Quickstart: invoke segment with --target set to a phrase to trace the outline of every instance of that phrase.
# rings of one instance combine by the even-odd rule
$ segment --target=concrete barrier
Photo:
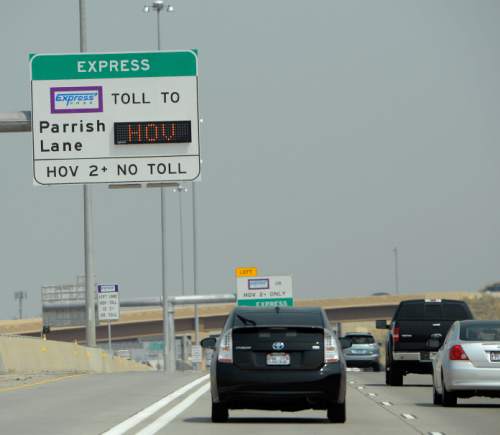
[[[132,371],[148,371],[153,369],[149,366],[116,356],[111,357],[108,353],[98,348],[91,348],[72,343],[46,340],[38,338],[4,335],[0,337],[0,370],[4,373],[35,373],[45,371],[55,371],[90,373],[108,373]]]

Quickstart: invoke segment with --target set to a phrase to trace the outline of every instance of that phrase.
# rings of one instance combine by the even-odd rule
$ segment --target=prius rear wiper
[[[246,325],[251,325],[256,326],[257,323],[253,320],[246,318],[238,314],[236,314],[236,317],[242,322]]]

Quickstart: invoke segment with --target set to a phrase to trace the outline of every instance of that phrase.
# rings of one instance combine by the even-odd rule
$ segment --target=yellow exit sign
[[[257,268],[255,267],[238,267],[240,268],[236,268],[235,273],[236,271],[236,277],[252,277],[257,276]]]

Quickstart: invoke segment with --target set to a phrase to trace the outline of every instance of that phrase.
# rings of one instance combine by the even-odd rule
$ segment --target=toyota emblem
[[[278,350],[283,350],[285,348],[285,344],[282,342],[274,342],[272,345],[273,350],[280,351]]]

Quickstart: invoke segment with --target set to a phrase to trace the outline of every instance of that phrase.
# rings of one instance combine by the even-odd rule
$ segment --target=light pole
[[[399,275],[398,256],[398,248],[396,247],[393,248],[394,258],[394,263],[395,283],[395,292],[398,296],[399,292]]]
[[[194,295],[197,295],[198,289],[198,266],[197,235],[197,220],[196,197],[196,182],[191,182],[192,190],[192,213],[193,235],[193,291]],[[199,346],[199,317],[198,306],[196,303],[194,306],[194,317],[195,339],[195,345]],[[196,370],[199,368],[199,364],[197,362],[193,365]]]
[[[84,183],[83,188],[84,229],[84,262],[86,295],[86,345],[90,347],[96,347],[96,327],[95,304],[95,294],[96,292],[94,274],[94,259],[93,254],[94,250],[93,243],[92,212],[92,190],[90,185]],[[79,0],[79,32],[80,52],[87,52],[86,9],[86,0]]]
[[[157,50],[161,50],[160,27],[160,13],[164,8],[168,12],[174,12],[174,8],[172,5],[168,5],[165,7],[163,0],[154,0],[151,5],[145,5],[143,9],[144,12],[147,13],[153,9],[157,14]]]
[[[161,251],[162,273],[162,288],[163,310],[163,325],[164,347],[164,371],[171,371],[175,370],[175,367],[172,368],[168,367],[168,349],[166,341],[168,330],[167,319],[168,315],[167,310],[167,297],[166,274],[166,244],[165,240],[166,234],[166,219],[165,212],[166,194],[165,187],[160,187],[161,229]],[[164,8],[166,12],[173,12],[174,10],[173,6],[169,5],[165,7],[163,0],[156,0],[150,5],[145,5],[143,9],[146,13],[150,12],[153,8],[157,15],[157,50],[161,50],[160,27],[160,13]]]
[[[17,299],[19,306],[19,319],[22,319],[23,317],[23,300],[27,299],[27,292],[21,291],[17,291],[15,292],[14,293],[14,297],[16,301]]]
[[[184,260],[184,241],[183,218],[182,194],[188,191],[188,189],[182,186],[177,186],[179,187],[173,189],[173,191],[178,193],[179,223],[180,221],[180,254],[181,276],[181,283],[182,295],[185,295]]]

